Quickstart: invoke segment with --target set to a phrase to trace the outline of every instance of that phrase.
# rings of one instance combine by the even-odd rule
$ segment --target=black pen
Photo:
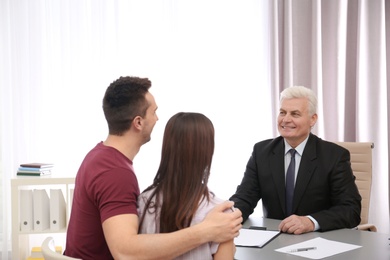
[[[287,252],[299,252],[312,250],[316,250],[318,248],[316,247],[306,247],[308,248],[303,248],[293,249]]]

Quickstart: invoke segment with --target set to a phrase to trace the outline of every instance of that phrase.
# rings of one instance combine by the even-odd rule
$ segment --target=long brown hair
[[[212,123],[205,115],[198,113],[188,113],[180,112],[170,118],[165,128],[163,140],[160,166],[155,177],[152,185],[148,187],[145,191],[155,189],[146,203],[145,208],[140,223],[140,230],[147,210],[151,212],[158,212],[158,208],[161,208],[160,215],[160,233],[172,232],[189,226],[194,215],[198,208],[200,202],[204,199],[209,200],[209,191],[207,185],[209,177],[214,149],[214,128]],[[150,203],[154,196],[156,203]]]

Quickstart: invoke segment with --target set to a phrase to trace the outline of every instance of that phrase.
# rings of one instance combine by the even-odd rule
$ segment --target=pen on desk
[[[256,226],[250,226],[249,229],[260,230],[267,230],[267,228],[266,227]]]
[[[316,250],[318,248],[316,247],[306,247],[308,248],[303,248],[293,249],[287,252],[299,252],[312,250]]]

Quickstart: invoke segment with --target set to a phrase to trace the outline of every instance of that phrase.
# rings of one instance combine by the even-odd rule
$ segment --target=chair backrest
[[[370,142],[334,142],[337,144],[349,150],[351,157],[351,166],[354,174],[356,178],[356,184],[362,197],[361,224],[368,224],[368,218],[370,201],[372,178],[372,151],[374,144]]]
[[[55,251],[55,246],[54,241],[52,237],[47,237],[42,244],[41,249],[42,247],[42,251],[43,257],[45,260],[75,260],[78,258],[74,258],[63,255]]]

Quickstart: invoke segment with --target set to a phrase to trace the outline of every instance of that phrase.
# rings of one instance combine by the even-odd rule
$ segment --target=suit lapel
[[[315,137],[311,133],[302,155],[300,164],[296,181],[296,185],[294,191],[293,208],[293,212],[295,211],[300,202],[312,176],[315,170],[317,164],[316,161],[317,157]]]
[[[272,152],[269,163],[270,163],[270,167],[274,184],[275,185],[277,194],[278,194],[280,205],[284,212],[285,212],[285,180],[284,159],[284,143],[282,138],[281,141],[277,144]]]

